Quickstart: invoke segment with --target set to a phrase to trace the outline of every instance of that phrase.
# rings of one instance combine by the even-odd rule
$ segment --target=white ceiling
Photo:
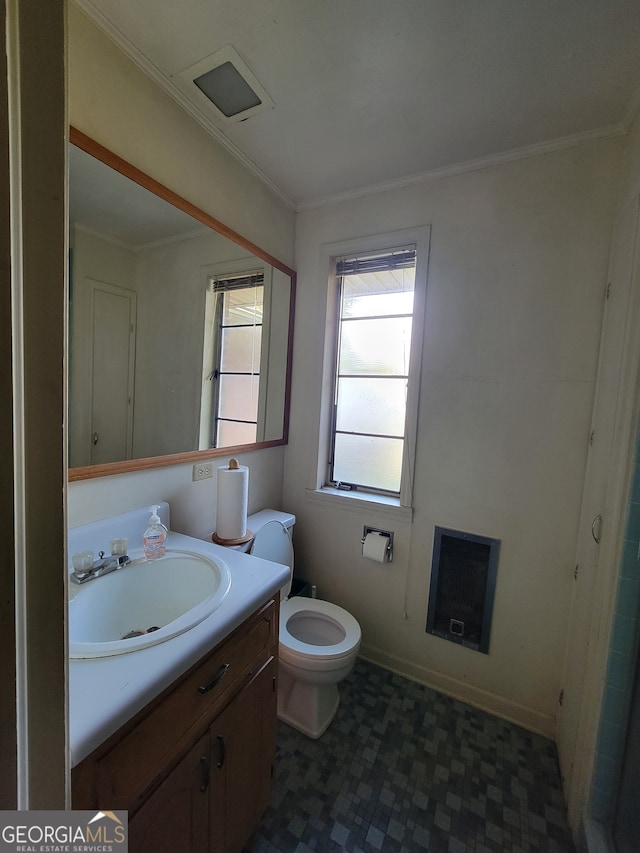
[[[302,207],[492,158],[625,131],[638,101],[640,82],[640,0],[179,0],[76,0],[77,4],[145,70],[236,155],[296,207]],[[227,45],[233,46],[276,105],[236,124],[223,123],[183,91],[180,73]]]
[[[173,205],[156,196],[149,191],[72,144],[69,148],[69,222],[134,250],[151,244],[202,233],[209,230],[202,224]]]

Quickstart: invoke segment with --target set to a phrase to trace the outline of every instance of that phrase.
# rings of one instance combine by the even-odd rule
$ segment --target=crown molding
[[[552,153],[574,147],[578,147],[593,142],[624,136],[628,131],[627,121],[596,130],[588,131],[542,143],[537,143],[508,151],[438,168],[358,189],[297,204],[296,211],[301,212],[380,194],[418,184],[425,183],[470,172],[477,171],[528,158]]]
[[[101,10],[96,7],[92,0],[72,0],[73,4],[82,12],[144,73],[149,77],[216,140],[226,150],[289,207],[295,210],[296,204],[283,190],[229,139],[224,134],[196,105],[185,99],[184,93],[139,50],[120,30],[111,23]]]
[[[211,233],[211,229],[204,225],[201,227],[188,232],[142,243],[130,243],[99,231],[80,223],[74,223],[73,227],[75,231],[81,232],[122,249],[136,254],[141,252],[179,243],[198,238],[207,235]]]
[[[79,232],[90,236],[128,252],[135,252],[137,246],[112,236],[104,234],[97,230],[80,223],[74,222],[71,227],[72,227],[74,232]]]

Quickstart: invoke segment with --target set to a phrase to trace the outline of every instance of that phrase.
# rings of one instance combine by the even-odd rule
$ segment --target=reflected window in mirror
[[[264,415],[264,407],[259,412],[261,350],[263,341],[268,340],[263,334],[264,286],[264,271],[225,276],[212,276],[207,289],[207,297],[203,372],[205,376],[201,406],[201,434],[209,438],[208,447],[223,447],[256,442],[263,430],[259,428],[259,417]]]

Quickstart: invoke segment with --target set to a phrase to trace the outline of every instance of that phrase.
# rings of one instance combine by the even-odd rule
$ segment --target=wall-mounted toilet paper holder
[[[385,548],[385,556],[384,558],[385,562],[392,562],[393,556],[393,545],[394,535],[393,531],[387,531],[377,528],[365,525],[363,529],[363,535],[361,541],[364,553],[364,546],[367,535],[373,533],[386,537],[388,541]]]

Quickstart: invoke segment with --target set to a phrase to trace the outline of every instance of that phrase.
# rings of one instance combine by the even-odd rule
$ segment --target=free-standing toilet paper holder
[[[385,562],[391,562],[393,557],[393,545],[394,535],[393,531],[387,531],[365,525],[363,529],[363,534],[361,542],[364,551],[364,546],[367,535],[371,533],[375,533],[388,538],[388,541],[385,550]]]

